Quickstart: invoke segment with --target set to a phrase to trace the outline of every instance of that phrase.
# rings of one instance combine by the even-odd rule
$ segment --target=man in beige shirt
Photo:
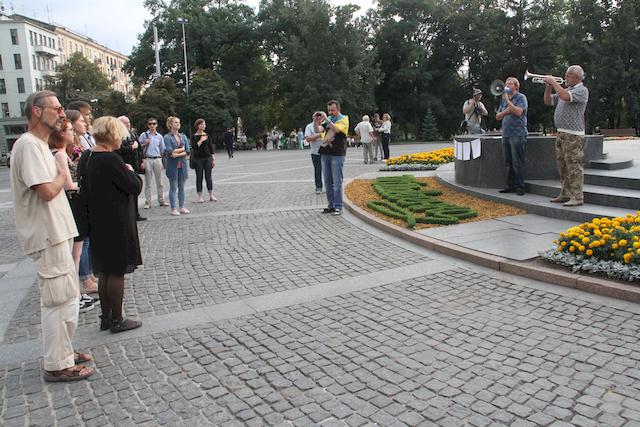
[[[65,116],[64,110],[54,92],[42,91],[31,94],[26,100],[25,114],[29,122],[29,130],[14,143],[11,173],[11,186],[15,212],[17,237],[25,253],[35,261],[37,268],[37,279],[41,301],[41,323],[44,351],[44,380],[49,381],[71,381],[86,378],[93,374],[93,370],[77,363],[90,361],[91,355],[74,352],[72,344],[78,321],[79,286],[78,278],[71,252],[74,237],[78,234],[71,210],[63,189],[66,173],[55,161],[47,142],[51,133],[58,131]]]

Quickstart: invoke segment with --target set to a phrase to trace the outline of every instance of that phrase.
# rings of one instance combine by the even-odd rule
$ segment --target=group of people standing
[[[391,117],[388,113],[384,113],[381,120],[379,113],[375,113],[372,124],[368,115],[364,115],[361,122],[356,126],[354,130],[363,148],[364,163],[369,164],[378,161],[378,152],[380,152],[380,159],[385,160],[389,158],[389,146],[392,126]]]
[[[583,165],[585,124],[584,115],[590,92],[583,83],[585,74],[581,65],[571,65],[566,71],[564,79],[567,87],[563,87],[553,76],[546,76],[543,80],[545,84],[544,105],[555,106],[554,121],[557,132],[555,144],[556,152],[556,163],[560,177],[561,187],[559,195],[549,201],[569,207],[584,205],[583,188]],[[528,134],[527,123],[528,99],[520,91],[520,83],[516,77],[508,77],[505,83],[507,89],[503,93],[496,119],[502,122],[502,151],[508,178],[506,188],[499,191],[502,193],[510,193],[525,194],[525,147]]]

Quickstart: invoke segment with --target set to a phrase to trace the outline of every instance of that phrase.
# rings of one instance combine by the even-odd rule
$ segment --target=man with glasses
[[[140,135],[139,140],[143,150],[145,173],[145,203],[144,208],[148,210],[151,206],[151,190],[152,174],[155,179],[157,192],[158,202],[160,206],[169,206],[165,200],[162,179],[163,166],[162,163],[162,155],[165,149],[163,136],[157,131],[158,120],[154,117],[149,117],[148,124],[149,129]]]
[[[43,377],[45,381],[73,381],[86,378],[93,374],[93,370],[80,364],[91,360],[91,355],[74,352],[72,344],[77,326],[79,303],[79,289],[78,276],[72,256],[73,238],[79,234],[63,188],[69,174],[55,161],[47,142],[51,133],[60,131],[65,112],[53,91],[39,91],[28,96],[25,105],[25,114],[29,122],[29,131],[23,134],[14,144],[11,173],[11,183],[17,235],[24,252],[34,260],[37,267],[37,282],[40,293],[41,311],[41,325],[44,350],[44,370]]]

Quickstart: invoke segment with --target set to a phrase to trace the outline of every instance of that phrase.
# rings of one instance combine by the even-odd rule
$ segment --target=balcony
[[[58,56],[59,54],[58,50],[55,49],[45,45],[37,45],[36,44],[35,49],[36,54],[52,57]]]

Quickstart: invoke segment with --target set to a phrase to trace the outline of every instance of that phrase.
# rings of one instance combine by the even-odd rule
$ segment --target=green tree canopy
[[[70,101],[76,99],[92,99],[98,97],[99,93],[109,90],[110,82],[107,78],[96,65],[86,59],[79,51],[70,56],[67,62],[59,66],[57,73],[55,75],[46,77],[46,82],[47,88],[57,93],[61,102],[65,104]]]

